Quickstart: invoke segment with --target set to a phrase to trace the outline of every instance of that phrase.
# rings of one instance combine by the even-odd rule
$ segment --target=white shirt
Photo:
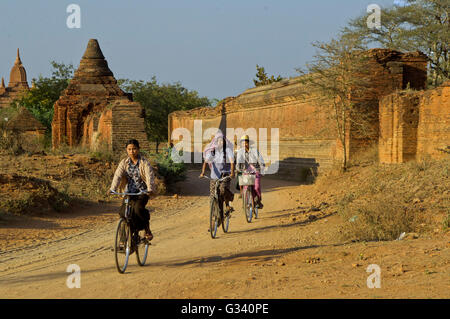
[[[237,166],[240,170],[247,169],[249,165],[250,164],[254,166],[257,170],[257,171],[261,170],[261,173],[263,173],[265,165],[263,158],[260,153],[256,148],[249,148],[249,152],[246,152],[245,148],[241,148],[237,151],[236,158],[237,162]]]

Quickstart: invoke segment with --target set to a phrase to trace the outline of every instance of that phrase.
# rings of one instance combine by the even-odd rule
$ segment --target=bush
[[[164,178],[165,185],[170,189],[176,182],[182,181],[186,179],[187,167],[185,163],[176,163],[172,160],[170,156],[165,154],[155,154],[152,156],[156,164],[157,171],[160,176]]]

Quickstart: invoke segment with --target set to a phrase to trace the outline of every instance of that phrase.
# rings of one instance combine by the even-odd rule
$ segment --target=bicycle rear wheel
[[[137,233],[136,240],[136,255],[137,261],[139,266],[144,266],[146,262],[148,254],[149,244],[149,243],[145,238],[145,232],[146,231],[142,230]]]
[[[114,249],[116,266],[119,273],[124,273],[127,267],[128,263],[129,256],[131,253],[131,236],[130,227],[125,219],[121,218],[118,223],[116,231],[115,240],[115,244]]]
[[[227,216],[225,212],[223,215],[222,222],[222,228],[225,233],[227,233],[229,228],[230,219],[231,217],[231,213],[227,213],[229,214]]]
[[[210,233],[212,238],[215,238],[216,236],[219,220],[219,209],[218,205],[217,200],[213,200],[211,201],[210,214]]]
[[[252,219],[254,207],[252,197],[252,191],[251,186],[248,186],[245,192],[244,193],[244,209],[247,222],[250,223]]]

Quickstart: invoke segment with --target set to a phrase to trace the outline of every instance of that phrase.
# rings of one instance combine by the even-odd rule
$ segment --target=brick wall
[[[448,81],[436,89],[424,92],[421,98],[419,107],[420,111],[420,116],[418,128],[417,143],[417,158],[420,159],[426,156],[430,156],[434,158],[442,158],[446,155],[445,151],[450,153],[450,81]]]
[[[172,113],[169,117],[169,141],[174,128],[186,128],[191,134],[193,144],[195,119],[202,120],[202,130],[213,127],[223,128],[255,128],[258,134],[260,128],[266,128],[269,141],[268,147],[269,153],[271,148],[270,133],[271,128],[279,128],[279,171],[277,175],[284,178],[305,179],[307,172],[316,172],[341,162],[343,157],[343,148],[337,136],[336,124],[330,109],[325,106],[319,107],[311,100],[315,97],[308,95],[298,77],[269,85],[252,88],[235,97],[226,98],[221,105],[214,108],[199,108],[188,111]],[[370,58],[367,66],[370,70],[370,80],[371,86],[359,99],[362,112],[373,112],[372,125],[374,129],[372,135],[362,137],[356,127],[349,124],[348,138],[346,147],[348,159],[373,143],[377,143],[379,136],[379,125],[378,106],[380,98],[404,87],[407,82],[411,87],[424,88],[426,76],[426,59],[421,53],[402,53],[390,50],[375,49],[368,52]],[[201,149],[207,142],[207,137],[203,142]]]
[[[401,92],[389,95],[381,99],[380,104],[380,128],[379,151],[379,158],[381,163],[399,163],[411,160],[415,160],[417,147],[417,131],[419,119],[419,105],[420,99],[419,94],[411,92]]]
[[[446,153],[442,150],[450,151],[450,82],[448,82],[433,90],[424,91],[397,92],[383,98],[380,102],[380,133],[379,146],[379,159],[381,163],[401,163],[412,160],[419,160],[425,157],[440,158],[444,157]]]

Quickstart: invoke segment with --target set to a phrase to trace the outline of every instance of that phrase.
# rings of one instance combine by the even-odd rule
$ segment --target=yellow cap
[[[243,141],[247,140],[248,141],[249,140],[249,136],[248,135],[244,135],[241,137],[241,141]]]

